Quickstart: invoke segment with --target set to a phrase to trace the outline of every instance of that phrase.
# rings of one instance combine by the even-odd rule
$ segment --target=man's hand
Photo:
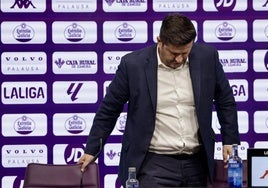
[[[93,155],[85,154],[84,153],[80,159],[79,159],[77,163],[80,164],[81,164],[81,170],[83,173],[86,169],[86,168],[88,165],[89,164],[93,161],[94,157]]]
[[[224,168],[227,168],[228,166],[228,160],[230,155],[231,157],[232,153],[232,145],[224,145],[223,148],[223,158],[224,164],[225,162]]]

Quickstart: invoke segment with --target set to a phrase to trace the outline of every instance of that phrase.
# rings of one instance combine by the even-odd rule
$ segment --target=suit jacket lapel
[[[152,104],[153,108],[153,111],[156,112],[157,93],[157,56],[156,52],[157,48],[156,49],[157,45],[154,45],[151,49],[150,54],[148,54],[148,56],[146,60],[145,67],[145,72],[147,80],[147,84],[149,91]]]
[[[201,65],[199,58],[196,57],[196,52],[193,45],[193,47],[192,50],[189,56],[190,76],[191,75],[193,91],[196,108],[197,111],[199,109],[200,95],[200,74],[201,70],[200,63]]]

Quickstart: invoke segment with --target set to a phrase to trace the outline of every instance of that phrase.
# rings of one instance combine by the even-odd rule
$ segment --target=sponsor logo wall
[[[62,164],[76,163],[83,152],[88,134],[90,130],[95,113],[113,77],[122,56],[129,52],[155,43],[160,28],[161,20],[168,12],[181,12],[191,18],[198,33],[196,42],[206,42],[216,47],[219,51],[220,61],[229,79],[238,108],[239,130],[241,134],[240,156],[246,160],[246,148],[251,147],[268,147],[268,18],[268,0],[206,0],[200,1],[192,0],[66,0],[0,0],[0,44],[1,64],[0,81],[1,87],[0,116],[1,131],[0,135],[1,159],[0,171],[1,187],[6,188],[22,188],[25,168],[31,162]],[[124,110],[118,119],[114,130],[97,161],[100,167],[101,188],[120,188],[117,178],[117,172],[121,146],[120,141],[123,134],[126,120],[126,110]],[[214,111],[212,127],[218,135],[218,141],[215,147],[215,158],[221,159],[221,149],[220,126]]]

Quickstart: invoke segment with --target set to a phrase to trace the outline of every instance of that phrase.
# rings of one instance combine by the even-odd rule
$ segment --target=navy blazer
[[[113,130],[118,117],[123,110],[124,104],[128,102],[126,125],[122,140],[122,148],[120,157],[119,172],[119,178],[123,186],[128,176],[128,167],[132,166],[136,167],[138,173],[146,154],[155,128],[157,96],[157,44],[135,51],[126,55],[122,58],[116,74],[109,87],[109,90],[103,100],[96,114],[87,142],[85,153],[95,155],[98,151],[100,137],[105,142],[108,137]],[[208,165],[210,179],[213,179],[214,167],[214,145],[216,140],[216,136],[211,126],[213,105],[214,104],[217,111],[219,121],[221,125],[221,131],[223,144],[230,144],[239,143],[239,137],[237,121],[237,112],[232,90],[226,77],[219,61],[218,52],[214,48],[204,44],[194,44],[189,55],[189,63],[197,117],[199,126],[199,131],[200,139],[204,147]]]

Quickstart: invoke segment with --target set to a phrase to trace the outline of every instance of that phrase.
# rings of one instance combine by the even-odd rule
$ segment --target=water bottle
[[[229,158],[228,165],[228,180],[229,188],[242,188],[243,184],[243,174],[242,159],[239,157],[238,152],[238,145],[236,144],[235,143],[232,147],[232,154]]]
[[[139,182],[136,178],[136,168],[134,167],[129,167],[128,172],[129,173],[128,178],[126,182],[126,188],[139,188]]]

